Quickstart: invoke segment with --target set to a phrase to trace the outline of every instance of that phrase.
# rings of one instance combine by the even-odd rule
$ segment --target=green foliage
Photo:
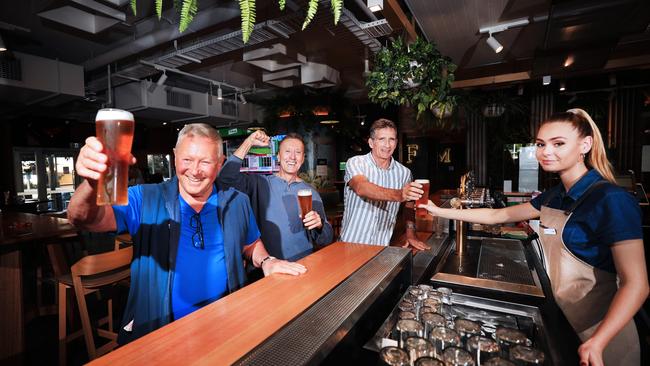
[[[256,15],[255,10],[256,4],[256,0],[239,0],[239,3],[241,12],[242,36],[244,43],[247,43],[254,29]],[[180,15],[179,31],[184,32],[192,21],[198,10],[198,0],[173,0],[173,7],[179,11]],[[308,10],[302,27],[303,31],[310,23],[316,14],[318,7],[318,0],[310,0],[308,4]],[[334,18],[334,24],[338,24],[343,4],[343,0],[331,0],[331,6]],[[163,0],[155,0],[155,10],[159,20],[162,14],[162,6]],[[136,16],[137,0],[130,0],[130,6],[134,15]],[[280,10],[284,10],[286,5],[286,0],[278,0]]]
[[[155,0],[155,7],[156,13],[158,17],[159,21],[161,19],[162,11],[162,4],[163,0]],[[136,0],[131,0],[134,1]]]
[[[338,24],[340,17],[341,11],[343,4],[343,0],[331,0],[331,7],[334,18],[334,25]]]
[[[317,11],[318,7],[318,0],[310,0],[308,6],[307,14],[302,26],[302,30],[304,30],[309,24],[313,19]]]
[[[198,6],[197,1],[199,0],[184,0],[183,5],[181,9],[179,29],[180,32],[184,32],[192,21],[198,10]]]
[[[410,45],[405,44],[402,39],[398,39],[378,52],[375,57],[373,70],[365,82],[369,90],[368,95],[371,101],[379,104],[384,108],[391,104],[398,105],[408,105],[416,108],[418,120],[424,111],[437,108],[445,110],[456,106],[456,98],[451,93],[451,85],[454,80],[454,72],[456,67],[449,58],[441,55],[434,44],[418,37],[414,43]]]
[[[254,29],[256,15],[255,8],[255,0],[239,0],[240,7],[241,11],[242,33],[242,38],[244,43],[247,43]]]

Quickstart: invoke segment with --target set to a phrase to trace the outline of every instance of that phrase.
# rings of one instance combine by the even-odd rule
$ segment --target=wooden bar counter
[[[300,276],[272,275],[256,282],[193,313],[95,360],[92,365],[193,364],[231,364],[238,361],[306,311],[384,250],[394,251],[399,249],[337,242],[299,261],[308,268],[308,272]],[[320,324],[313,324],[315,330]]]

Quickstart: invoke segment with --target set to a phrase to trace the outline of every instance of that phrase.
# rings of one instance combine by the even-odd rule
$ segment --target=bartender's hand
[[[96,137],[92,136],[86,139],[85,144],[81,149],[78,156],[76,164],[75,163],[76,174],[87,179],[97,181],[100,177],[100,176],[107,168],[106,162],[108,161],[108,156],[104,153],[104,149],[102,144]],[[131,154],[131,160],[130,165],[135,164],[136,160]]]
[[[426,209],[429,214],[433,216],[436,216],[435,212],[439,207],[436,205],[430,200],[429,200],[427,204],[421,204],[417,205],[417,208],[421,208]]]
[[[323,225],[322,222],[320,215],[316,212],[312,210],[306,214],[304,219],[303,220],[303,224],[305,228],[309,230],[317,228],[318,229],[322,228]]]
[[[292,275],[296,276],[304,273],[307,271],[306,267],[301,264],[294,262],[290,262],[285,260],[281,260],[276,258],[272,258],[265,261],[262,265],[262,269],[265,277],[271,274],[275,273],[279,273]]]
[[[580,366],[604,366],[602,355],[604,347],[600,345],[597,341],[592,338],[590,338],[581,345],[578,349],[578,353],[580,360]]]
[[[407,201],[412,201],[416,200],[420,198],[424,192],[422,189],[422,185],[418,183],[414,182],[410,182],[405,185],[402,189],[402,202]]]
[[[261,147],[269,146],[270,141],[270,137],[263,131],[261,130],[257,130],[247,137],[247,141],[248,139],[250,141],[252,146],[256,146]]]

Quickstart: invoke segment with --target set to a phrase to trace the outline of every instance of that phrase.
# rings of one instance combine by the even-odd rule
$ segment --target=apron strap
[[[600,180],[591,184],[588,188],[568,209],[564,211],[565,215],[569,216],[589,195],[599,187],[609,183],[607,180]]]

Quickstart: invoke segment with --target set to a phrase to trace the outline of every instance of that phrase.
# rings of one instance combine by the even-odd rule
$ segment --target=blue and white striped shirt
[[[371,153],[350,158],[346,163],[345,182],[345,208],[342,225],[341,241],[385,246],[389,245],[395,224],[400,202],[392,201],[377,201],[363,198],[356,194],[348,184],[351,179],[358,175],[363,175],[372,183],[385,188],[396,189],[401,189],[408,183],[412,181],[412,175],[409,169],[393,159],[387,169],[380,168],[373,158]]]

